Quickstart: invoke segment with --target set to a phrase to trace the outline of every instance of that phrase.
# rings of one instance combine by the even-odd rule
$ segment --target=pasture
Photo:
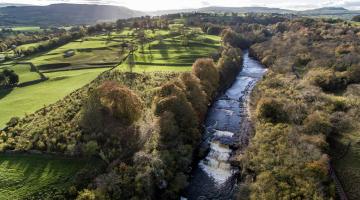
[[[16,64],[14,65],[2,65],[0,66],[0,70],[7,68],[11,69],[15,71],[15,73],[19,75],[19,83],[23,83],[31,81],[38,80],[41,78],[39,74],[35,71],[31,69],[30,65],[26,64]]]
[[[176,36],[160,38],[145,44],[142,46],[138,45],[138,48],[134,55],[129,57],[127,61],[122,63],[118,68],[123,71],[145,72],[160,71],[189,71],[193,63],[197,58],[208,57],[216,53],[220,45],[220,37],[208,35],[201,33],[190,36],[184,40],[180,34],[180,36]]]
[[[43,199],[47,197],[41,195],[44,194],[54,194],[54,191],[65,190],[70,187],[74,179],[76,172],[88,165],[96,166],[96,162],[83,159],[60,158],[51,156],[37,155],[10,155],[0,154],[0,199],[5,200],[14,200],[30,198],[36,198],[33,196],[40,195]],[[47,198],[55,198],[54,196],[48,197]]]
[[[37,26],[14,26],[16,27],[12,27],[10,28],[14,31],[29,32],[38,32],[43,30],[39,27]]]
[[[133,62],[132,72],[174,71],[179,72],[190,70],[193,62],[198,58],[207,57],[217,52],[220,45],[220,37],[216,36],[207,35],[198,30],[192,29],[188,29],[188,35],[185,41],[180,34],[170,34],[171,30],[154,30],[156,31],[145,30],[146,42],[140,43],[136,30],[125,29],[123,32],[113,32],[109,34],[101,34],[93,36],[89,36],[66,44],[53,50],[21,59],[22,62],[31,62],[50,79],[39,83],[24,87],[0,91],[0,127],[4,127],[10,118],[15,116],[20,117],[33,112],[64,97],[71,92],[83,86],[88,83],[107,68],[119,65],[116,68],[122,71],[129,71],[129,61]],[[6,64],[17,72],[20,78],[20,82],[39,79],[39,75],[25,66],[10,62]],[[118,65],[128,53],[128,49],[119,47],[125,43],[131,43],[136,45],[137,49],[132,56],[122,63]],[[64,52],[70,50],[75,50],[75,55],[64,57]]]
[[[0,90],[0,128],[4,127],[5,123],[12,117],[16,116],[21,117],[25,115],[25,113],[31,113],[41,108],[45,105],[53,103],[62,98],[73,91],[83,86],[88,83],[94,79],[102,72],[107,69],[86,69],[82,70],[78,70],[58,72],[48,73],[44,74],[50,79],[40,83],[24,87],[16,88],[9,90]]]

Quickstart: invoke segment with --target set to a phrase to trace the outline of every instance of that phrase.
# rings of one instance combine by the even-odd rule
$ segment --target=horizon
[[[220,0],[185,0],[181,2],[170,1],[162,0],[157,0],[150,2],[144,2],[140,0],[120,0],[122,1],[114,0],[35,0],[30,4],[25,0],[13,0],[12,2],[4,1],[0,0],[0,4],[20,4],[40,6],[44,6],[54,4],[79,4],[102,5],[122,6],[134,10],[142,11],[147,12],[169,10],[196,9],[206,7],[260,7],[275,8],[293,10],[299,11],[311,9],[316,9],[326,7],[341,7],[350,10],[360,10],[360,1],[356,0],[342,0],[338,1],[334,0],[319,1],[313,0],[298,0],[291,2],[286,2],[279,0],[275,1],[261,0],[246,0],[242,1]],[[188,6],[186,5],[192,4],[192,6]]]

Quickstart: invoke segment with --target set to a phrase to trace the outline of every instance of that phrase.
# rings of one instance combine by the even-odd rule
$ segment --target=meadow
[[[44,30],[42,29],[38,26],[14,26],[16,27],[12,27],[10,28],[14,31],[31,32],[36,32]]]
[[[172,71],[177,72],[190,71],[193,62],[198,58],[207,57],[216,52],[220,46],[220,37],[205,34],[201,32],[188,37],[186,46],[183,42],[182,36],[176,35],[171,36],[169,30],[154,30],[156,31],[145,30],[146,37],[148,38],[148,42],[143,44],[142,48],[132,29],[126,29],[121,32],[113,32],[110,34],[100,34],[73,41],[53,50],[21,59],[22,62],[29,62],[34,64],[49,80],[29,86],[0,91],[0,127],[3,127],[10,118],[15,116],[22,117],[27,113],[31,113],[62,98],[71,92],[83,86],[91,81],[99,74],[110,67],[118,65],[124,57],[128,54],[128,50],[118,47],[123,43],[135,43],[138,47],[134,54],[135,67],[131,70],[138,72]],[[39,74],[30,70],[29,66],[22,64],[17,64],[13,61],[7,63],[2,66],[12,69],[19,75],[20,83],[40,79]],[[129,59],[119,65],[117,69],[124,71],[129,71]],[[64,53],[68,50],[75,50],[75,55],[68,57],[64,57]],[[198,30],[192,29],[187,30],[193,32]]]
[[[5,200],[32,199],[36,199],[36,195],[46,198],[45,194],[56,194],[56,191],[65,189],[67,187],[71,186],[75,176],[76,172],[88,165],[97,165],[95,160],[64,158],[51,156],[37,155],[19,155],[15,154],[11,155],[0,154],[0,199]],[[47,198],[56,198],[53,196],[51,197],[47,196]]]
[[[25,115],[25,113],[31,113],[41,108],[45,105],[53,103],[62,98],[73,91],[83,86],[91,81],[95,78],[102,72],[107,69],[99,68],[101,69],[90,69],[67,71],[60,72],[46,73],[44,74],[50,79],[43,82],[25,87],[15,88],[11,91],[7,90],[0,90],[0,127],[4,127],[5,123],[12,117],[16,116],[21,117]]]
[[[117,68],[123,71],[128,71],[131,66],[132,66],[132,71],[137,72],[169,71],[175,71],[179,72],[184,71],[189,71],[193,63],[197,58],[210,57],[218,52],[220,45],[220,37],[217,36],[207,35],[203,33],[198,33],[187,37],[186,42],[182,37],[184,36],[174,36],[165,38],[161,38],[150,42],[143,45],[143,47],[139,47],[133,56],[132,61],[128,58],[127,62],[124,62]],[[131,65],[130,61],[134,63]]]
[[[26,64],[18,64],[14,65],[4,65],[0,66],[0,70],[6,68],[7,68],[11,69],[15,71],[15,73],[19,75],[19,83],[23,83],[40,79],[41,78],[39,74],[39,73],[35,72],[37,71],[32,70],[30,65]]]

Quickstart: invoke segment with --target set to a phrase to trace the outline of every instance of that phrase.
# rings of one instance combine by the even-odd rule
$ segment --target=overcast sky
[[[56,3],[82,3],[103,4],[107,4],[125,6],[132,9],[145,11],[174,9],[195,8],[210,6],[237,6],[241,7],[248,6],[259,6],[274,7],[301,10],[312,8],[326,7],[333,6],[339,6],[354,10],[360,10],[360,0],[286,0],[288,1],[282,0],[30,0],[0,0],[0,3],[22,3],[27,4],[46,5]]]

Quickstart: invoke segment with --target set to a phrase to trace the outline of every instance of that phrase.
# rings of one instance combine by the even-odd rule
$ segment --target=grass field
[[[42,29],[40,27],[36,26],[19,26],[15,27],[11,27],[11,29],[15,31],[30,32],[35,32],[42,31]]]
[[[71,184],[76,172],[88,164],[96,164],[95,161],[91,161],[80,159],[72,159],[51,157],[42,155],[8,155],[0,154],[0,200],[14,200],[23,199],[31,197],[37,193],[44,193],[55,190],[66,190]]]
[[[4,126],[5,124],[11,117],[16,116],[21,117],[25,115],[25,113],[31,113],[39,109],[45,105],[53,103],[62,98],[73,91],[83,86],[88,83],[95,78],[102,72],[107,69],[85,69],[83,70],[78,70],[59,72],[48,73],[44,74],[49,78],[49,80],[33,85],[28,86],[20,88],[16,88],[11,91],[3,90],[0,91],[0,128]]]
[[[90,67],[102,66],[104,65],[110,67],[121,61],[123,57],[126,53],[126,50],[124,50],[119,46],[124,42],[130,37],[123,37],[123,35],[115,33],[112,33],[110,36],[106,35],[100,35],[87,37],[74,41],[55,49],[45,53],[26,60],[27,62],[31,62],[35,65],[41,70],[47,70],[56,69],[62,66],[58,64],[66,64],[75,68]],[[65,57],[64,53],[69,50],[75,50],[75,55],[69,57]]]
[[[134,72],[173,71],[181,72],[190,70],[193,62],[198,58],[203,57],[207,57],[218,50],[220,43],[220,37],[203,34],[197,34],[187,39],[187,45],[183,45],[181,36],[169,36],[170,31],[166,30],[157,30],[153,32],[148,29],[145,33],[150,40],[143,48],[138,44],[138,49],[134,54],[135,67],[133,69]],[[0,127],[3,127],[10,118],[15,116],[22,117],[27,113],[31,113],[41,108],[45,105],[53,103],[75,90],[90,82],[90,81],[107,68],[100,68],[98,69],[87,69],[45,73],[49,80],[43,82],[28,86],[11,90],[4,90],[0,91]],[[27,62],[31,62],[44,71],[48,70],[52,71],[57,69],[64,70],[62,67],[57,68],[56,64],[63,63],[70,63],[71,67],[79,69],[89,67],[107,67],[107,63],[116,62],[112,66],[116,65],[127,52],[119,53],[119,45],[125,41],[130,41],[137,42],[133,35],[134,31],[127,29],[120,33],[114,32],[109,36],[105,34],[101,35],[86,37],[80,40],[74,41],[48,52],[23,59],[20,61]],[[16,64],[12,68],[20,75],[20,82],[36,79],[38,78],[38,74],[29,70],[28,68]],[[64,59],[64,52],[73,48],[77,53],[73,56]],[[129,71],[127,61],[118,66],[118,70]],[[11,62],[6,64],[11,66]],[[54,64],[49,67],[48,64]]]
[[[188,39],[187,41],[187,45],[182,44],[183,41],[180,36],[171,37],[159,40],[152,41],[151,43],[146,44],[143,48],[139,47],[133,57],[134,61],[133,62],[135,65],[132,70],[136,72],[167,71],[186,71],[190,70],[193,63],[197,58],[205,57],[209,57],[212,53],[216,53],[220,45],[220,37],[207,35],[205,34],[200,34]],[[129,67],[129,58],[128,61],[121,64],[118,68],[121,70],[126,71],[130,70]]]
[[[30,81],[37,80],[41,78],[39,74],[37,72],[33,71],[31,71],[31,69],[30,65],[24,64],[18,64],[14,65],[4,65],[0,66],[0,70],[6,68],[7,68],[11,69],[15,71],[15,73],[19,75],[19,83],[24,83]]]

